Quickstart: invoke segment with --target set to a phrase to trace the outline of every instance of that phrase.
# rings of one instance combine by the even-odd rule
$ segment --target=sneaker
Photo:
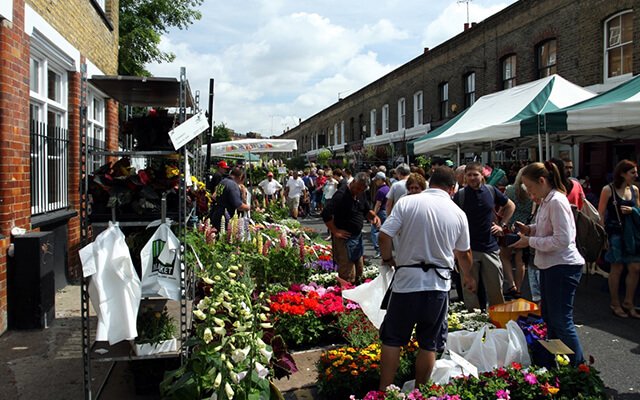
[[[376,252],[374,256],[371,258],[377,259],[381,257],[380,252]]]

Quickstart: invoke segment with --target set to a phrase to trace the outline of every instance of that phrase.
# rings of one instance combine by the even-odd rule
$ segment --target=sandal
[[[618,306],[610,305],[611,310],[614,316],[621,318],[628,318],[629,316],[624,310],[621,306]]]
[[[623,304],[621,307],[628,315],[629,316],[636,319],[640,319],[640,313],[638,313],[633,305]]]

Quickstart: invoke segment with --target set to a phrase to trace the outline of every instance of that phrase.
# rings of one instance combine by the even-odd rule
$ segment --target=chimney
[[[469,28],[469,23],[464,23],[464,31],[467,31]]]
[[[429,53],[429,49],[430,48],[426,47],[424,49],[424,54],[428,54]]]
[[[471,24],[471,28],[475,27],[477,24],[476,22],[472,22]]]

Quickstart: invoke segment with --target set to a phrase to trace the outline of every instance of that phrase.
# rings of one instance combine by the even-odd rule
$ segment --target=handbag
[[[619,213],[618,204],[616,197],[616,193],[613,184],[609,184],[612,194],[612,201],[616,212],[617,220],[610,219],[607,224],[606,229],[608,234],[622,234],[623,228],[622,220]]]

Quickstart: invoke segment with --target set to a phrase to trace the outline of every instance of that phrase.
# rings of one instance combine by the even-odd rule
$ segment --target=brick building
[[[297,139],[299,152],[312,160],[323,147],[329,148],[340,158],[345,152],[352,160],[366,151],[392,163],[405,156],[407,142],[442,124],[472,104],[478,97],[556,73],[577,84],[597,92],[612,88],[640,72],[640,52],[636,51],[640,38],[640,2],[636,0],[521,0],[479,23],[467,26],[463,32],[433,49],[425,49],[419,56],[365,87],[312,116],[280,137]],[[640,151],[640,142],[633,141],[621,144],[612,142],[584,144],[580,147],[556,146],[553,150],[556,155],[566,151],[580,157],[578,165],[583,174],[590,174],[595,187],[601,185],[614,164],[621,158],[636,159]]]
[[[85,67],[88,75],[117,75],[118,37],[118,0],[69,0],[53,2],[46,0],[1,0],[0,5],[0,139],[0,334],[7,330],[7,264],[19,262],[7,256],[13,228],[21,228],[27,231],[52,231],[54,236],[55,281],[58,288],[79,277],[77,253],[80,238],[78,213],[79,205],[79,189],[81,72]],[[117,146],[118,130],[117,104],[95,88],[89,86],[85,100],[90,145],[113,149]]]

